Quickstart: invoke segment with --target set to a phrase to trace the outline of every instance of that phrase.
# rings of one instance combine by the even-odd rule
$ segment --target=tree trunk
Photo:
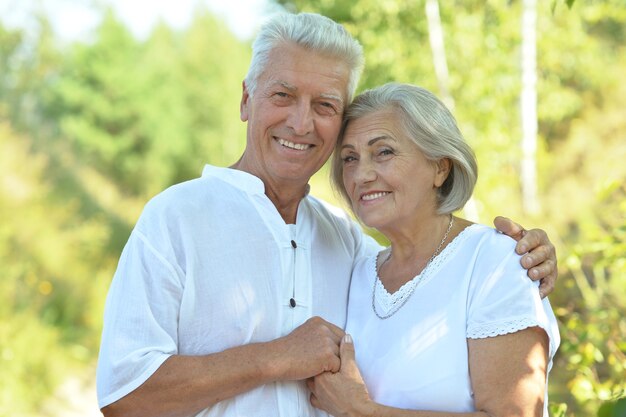
[[[430,46],[433,56],[433,62],[442,100],[453,114],[455,109],[455,102],[449,91],[448,68],[444,44],[443,31],[439,11],[439,5],[437,0],[427,0],[425,6],[428,25]],[[478,214],[475,200],[472,196],[466,204],[463,210],[466,218],[471,221],[478,222]]]
[[[454,100],[451,95],[448,88],[449,83],[448,78],[449,77],[444,44],[443,31],[439,11],[438,0],[427,0],[425,6],[428,25],[429,37],[430,45],[433,56],[433,60],[435,72],[439,87],[442,100],[451,111],[454,112],[455,104]]]
[[[525,213],[533,215],[538,213],[540,209],[537,193],[536,155],[537,151],[537,95],[536,86],[537,82],[536,61],[536,34],[537,4],[536,0],[523,0],[522,30],[522,52],[521,56],[522,76],[522,89],[520,98],[521,112],[522,146],[521,180],[523,209]]]

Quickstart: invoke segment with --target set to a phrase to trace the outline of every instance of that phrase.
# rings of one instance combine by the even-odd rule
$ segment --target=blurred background
[[[626,359],[626,6],[623,1],[437,0],[234,0],[230,1],[0,0],[0,416],[99,416],[95,398],[94,378],[105,296],[119,256],[146,200],[172,184],[199,176],[204,163],[226,166],[237,160],[245,145],[245,126],[239,119],[240,85],[248,67],[251,40],[263,19],[279,10],[320,12],[342,23],[364,46],[367,61],[360,90],[392,80],[417,84],[434,91],[452,107],[465,136],[478,154],[480,173],[476,193],[463,214],[488,225],[496,214],[509,216],[528,227],[543,227],[557,246],[560,277],[551,301],[560,322],[562,341],[550,378],[550,406],[554,416],[626,416]],[[328,184],[326,167],[312,179],[312,193],[338,202]]]

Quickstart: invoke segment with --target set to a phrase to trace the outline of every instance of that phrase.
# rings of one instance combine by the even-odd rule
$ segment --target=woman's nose
[[[376,179],[377,175],[375,168],[372,163],[365,158],[362,158],[359,162],[355,170],[355,179],[357,183],[366,183],[372,181]]]

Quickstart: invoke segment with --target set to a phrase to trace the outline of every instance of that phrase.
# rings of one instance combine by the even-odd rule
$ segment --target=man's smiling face
[[[269,62],[257,82],[252,98],[244,86],[241,105],[241,119],[247,122],[247,146],[244,156],[246,168],[265,182],[276,184],[287,183],[299,185],[305,185],[312,175],[320,169],[333,151],[341,126],[343,112],[346,105],[349,70],[347,64],[338,59],[316,53],[291,44],[276,47],[271,53]]]

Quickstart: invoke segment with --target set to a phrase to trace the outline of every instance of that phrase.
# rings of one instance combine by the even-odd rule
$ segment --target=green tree
[[[164,25],[158,26],[145,44],[133,39],[127,29],[109,11],[100,27],[95,44],[77,45],[61,73],[48,103],[49,117],[58,120],[60,128],[59,136],[69,140],[74,150],[84,163],[91,165],[123,188],[123,192],[132,195],[150,196],[169,185],[198,175],[203,162],[222,163],[235,158],[241,149],[245,132],[237,116],[241,80],[245,74],[246,52],[244,46],[223,25],[206,12],[199,12],[191,27],[183,33],[176,33]]]

